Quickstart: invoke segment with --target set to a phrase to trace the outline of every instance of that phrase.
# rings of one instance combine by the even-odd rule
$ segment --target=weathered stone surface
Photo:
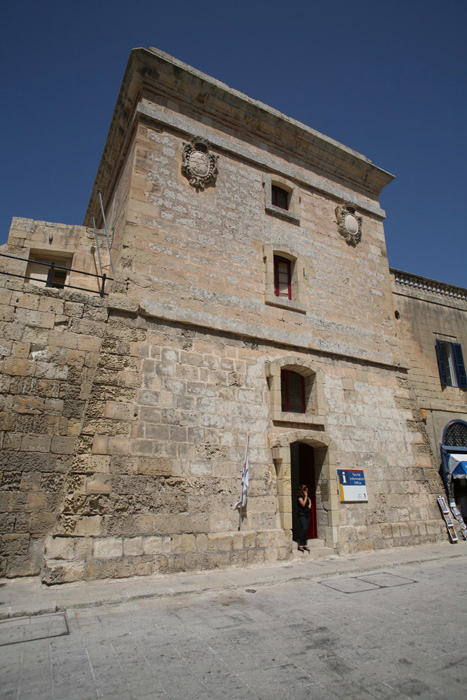
[[[117,558],[123,556],[123,542],[121,538],[113,538],[109,537],[104,539],[97,539],[94,541],[93,550],[95,558],[98,559]]]
[[[196,73],[159,54],[137,50],[132,58],[140,68],[130,71],[112,128],[90,204],[93,213],[99,187],[114,225],[115,277],[104,298],[98,297],[99,280],[71,271],[70,277],[85,293],[6,278],[0,281],[2,383],[0,387],[0,425],[3,433],[0,492],[3,550],[13,566],[5,573],[36,570],[45,560],[44,579],[47,583],[246,564],[290,556],[299,475],[304,472],[314,488],[317,536],[336,551],[354,552],[444,537],[435,498],[441,486],[433,459],[436,416],[464,411],[463,398],[451,388],[440,397],[434,357],[428,351],[417,357],[419,343],[432,344],[433,331],[454,335],[464,322],[465,302],[456,301],[441,329],[439,310],[426,312],[416,331],[412,294],[401,295],[406,353],[412,359],[408,373],[396,320],[378,196],[391,177],[363,157]],[[14,219],[8,245],[13,251],[50,250],[49,236],[74,268],[93,273],[97,267],[94,232],[81,227]],[[180,172],[183,144],[187,137],[202,136],[219,158],[216,184],[197,193]],[[364,469],[369,503],[339,503],[336,468]],[[350,246],[340,234],[334,209],[351,205],[362,226],[360,243]],[[303,413],[287,410],[282,378],[292,371],[303,380]],[[249,440],[249,492],[246,509],[236,511],[247,436]],[[277,258],[288,259],[291,299],[276,295]],[[418,402],[432,402],[431,449]],[[274,205],[271,198],[273,185],[287,192],[287,210]],[[26,275],[27,261],[13,261],[14,271]],[[308,458],[297,456],[297,444],[309,446]],[[131,127],[133,136],[128,150],[120,149]],[[206,93],[209,112],[195,97]],[[103,265],[110,262],[103,246]]]

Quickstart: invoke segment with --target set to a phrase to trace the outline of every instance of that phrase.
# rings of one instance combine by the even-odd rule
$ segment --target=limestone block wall
[[[349,246],[338,231],[335,212],[337,201],[334,197],[315,191],[299,182],[304,168],[296,167],[295,196],[300,203],[300,224],[269,215],[265,208],[264,169],[235,155],[236,140],[230,138],[232,153],[220,152],[216,185],[198,193],[181,173],[181,162],[184,139],[170,129],[144,123],[137,130],[134,166],[122,252],[122,267],[116,289],[140,301],[148,301],[147,312],[153,315],[168,315],[187,321],[200,320],[204,325],[247,333],[253,325],[257,337],[270,338],[323,351],[327,350],[387,362],[397,361],[399,354],[394,332],[391,292],[382,223],[378,217],[363,212],[363,239],[357,248]],[[295,254],[302,282],[298,297],[306,315],[264,303],[273,295],[273,282],[266,274],[265,249],[280,250],[285,248]],[[275,166],[279,172],[286,167],[284,161],[275,157]],[[250,147],[252,160],[260,148]],[[187,129],[197,127],[188,123]]]
[[[289,557],[291,534],[282,530],[277,505],[277,494],[268,441],[269,409],[264,363],[257,360],[264,353],[251,343],[176,324],[168,324],[116,309],[114,305],[106,330],[97,370],[72,468],[75,490],[66,494],[54,538],[47,543],[44,579],[52,583],[83,578],[114,577],[240,564]],[[247,509],[241,520],[234,506],[240,495],[240,485],[247,434],[249,435],[250,485]]]
[[[128,136],[128,148],[123,162],[117,176],[112,181],[113,187],[108,193],[104,193],[102,202],[105,212],[107,229],[112,243],[112,257],[115,270],[119,270],[122,251],[122,241],[128,218],[128,205],[131,182],[134,177],[135,161],[134,133],[130,132]],[[92,213],[96,222],[102,227],[104,226],[100,201],[97,196],[92,203]]]
[[[102,344],[101,353],[71,471],[75,488],[66,493],[54,535],[46,542],[44,580],[53,583],[80,579],[142,575],[159,572],[208,568],[287,558],[291,547],[290,525],[283,527],[284,500],[292,494],[278,485],[285,478],[276,459],[279,445],[285,462],[292,442],[301,441],[315,445],[322,460],[317,480],[318,537],[341,552],[353,552],[434,540],[445,537],[436,506],[437,483],[432,474],[430,450],[422,427],[415,417],[413,397],[403,376],[393,371],[367,367],[303,353],[302,360],[314,364],[323,381],[325,423],[321,428],[272,420],[266,364],[282,355],[282,348],[184,324],[165,322],[127,310],[115,297],[110,300],[111,312]],[[365,468],[369,495],[369,504],[339,504],[335,468]],[[246,436],[250,436],[250,488],[247,508],[241,520],[234,506],[239,496]]]
[[[419,417],[418,406],[406,375],[375,367],[353,366],[349,363],[339,363],[332,373],[327,370],[324,390],[328,407],[327,421],[330,435],[334,438],[335,467],[364,469],[369,503],[339,503],[337,524],[338,530],[337,550],[346,553],[395,546],[408,545],[445,539],[446,535],[436,501],[442,484],[432,465],[432,456],[425,428]]]
[[[17,257],[17,260],[0,256],[0,271],[25,275],[27,271],[28,261],[33,254],[38,254],[49,260],[65,256],[71,260],[71,265],[74,270],[70,274],[67,283],[97,293],[100,289],[100,281],[94,276],[101,274],[97,249],[98,244],[103,270],[109,278],[112,274],[109,263],[109,253],[104,231],[98,229],[95,236],[94,230],[83,226],[70,225],[13,217],[7,243],[2,248],[0,252]],[[89,274],[80,274],[81,271]]]
[[[445,386],[441,383],[436,353],[436,338],[461,344],[465,362],[467,358],[467,303],[465,290],[414,277],[416,287],[394,282],[394,304],[399,316],[397,326],[409,364],[409,377],[425,420],[436,465],[440,463],[439,448],[444,428],[451,419],[467,420],[467,390],[456,387]],[[429,290],[423,288],[422,284],[433,288]],[[406,275],[407,279],[411,279],[411,275]]]
[[[287,422],[280,414],[273,422],[272,451],[278,475],[279,500],[284,522],[291,524],[291,466],[290,445],[297,441],[314,446],[318,536],[339,552],[348,553],[445,539],[446,535],[435,498],[443,491],[441,481],[434,468],[427,434],[419,413],[418,404],[406,374],[393,369],[311,355],[305,356],[296,353],[295,363],[313,368],[323,383],[323,416],[297,416],[295,425],[291,414]],[[340,503],[336,473],[338,469],[364,469],[369,503]]]
[[[436,509],[438,483],[417,404],[403,372],[296,350],[294,357],[319,377],[319,414],[287,421],[272,411],[267,366],[283,358],[290,362],[290,349],[219,332],[141,315],[135,303],[114,295],[110,301],[8,281],[1,289],[5,319],[2,328],[2,479],[1,486],[3,575],[12,576],[41,573],[47,583],[234,565],[289,557],[291,546],[290,524],[283,527],[291,496],[286,467],[292,442],[307,442],[315,447],[317,462],[318,537],[338,551],[349,552],[428,541],[446,537]],[[364,468],[368,486],[369,504],[342,504],[338,501],[335,469]],[[239,496],[246,436],[250,436],[250,487],[248,505],[241,519],[233,507]]]
[[[72,487],[73,479],[69,473],[89,391],[99,355],[100,342],[107,315],[106,305],[100,298],[57,289],[45,289],[0,275],[0,371],[0,435],[1,443],[0,466],[0,519],[1,575],[12,577],[37,574],[41,571],[44,536],[53,531],[64,493]]]
[[[85,221],[99,216],[98,191],[102,190],[110,233],[114,236],[115,279],[105,300],[67,290],[47,289],[0,276],[2,380],[0,509],[2,513],[2,574],[9,576],[39,573],[47,583],[207,568],[287,558],[291,553],[292,495],[292,451],[300,441],[313,448],[319,540],[343,553],[436,540],[447,537],[435,503],[440,487],[419,407],[436,390],[433,358],[427,351],[430,324],[441,322],[446,334],[461,322],[459,305],[447,315],[425,310],[423,330],[414,299],[401,299],[401,323],[396,322],[378,194],[393,177],[376,167],[368,159],[158,52],[139,49],[132,53]],[[14,219],[7,250],[26,258],[34,250],[73,254],[73,266],[94,273],[99,271],[93,229]],[[217,159],[217,181],[199,192],[182,173],[183,145],[195,136],[204,138]],[[306,415],[284,415],[280,399],[280,367],[301,367],[311,392]],[[340,504],[336,479],[336,468],[365,469],[369,503]],[[287,254],[293,265],[293,298],[281,301],[274,296],[273,254]],[[335,207],[352,205],[362,221],[362,239],[353,246],[340,233]],[[233,507],[238,499],[247,435],[249,439],[250,485],[247,508],[239,514]],[[271,184],[276,180],[292,194],[290,212],[271,207]],[[442,410],[465,408],[456,391],[442,395]],[[23,274],[26,262],[0,263],[0,268]],[[403,347],[412,365],[408,374]]]

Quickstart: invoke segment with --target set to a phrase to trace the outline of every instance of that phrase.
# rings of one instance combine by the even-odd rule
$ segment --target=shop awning
[[[467,454],[456,454],[450,453],[447,463],[448,470],[448,476],[456,479],[461,478],[467,478]]]

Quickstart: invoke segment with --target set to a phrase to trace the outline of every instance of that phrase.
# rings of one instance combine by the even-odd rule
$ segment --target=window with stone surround
[[[306,413],[305,385],[305,377],[299,373],[286,369],[281,369],[281,407],[283,412],[300,413]]]
[[[274,280],[275,296],[285,298],[292,300],[292,268],[295,263],[291,260],[274,254]]]
[[[272,205],[287,210],[289,209],[289,202],[290,192],[282,188],[277,185],[271,184],[271,195]]]
[[[272,306],[277,306],[301,313],[306,313],[306,307],[300,298],[304,296],[306,268],[305,263],[289,246],[283,246],[264,245],[263,250],[263,258],[265,266],[265,304]]]
[[[300,201],[296,186],[291,182],[280,176],[276,175],[263,174],[263,184],[265,196],[265,210],[267,214],[278,217],[289,222],[299,225],[300,221],[299,209]]]
[[[69,271],[72,265],[72,255],[55,254],[48,251],[45,253],[31,251],[26,271],[27,281],[37,286],[47,286],[62,289],[69,282]]]
[[[287,356],[266,363],[266,373],[269,389],[272,420],[278,423],[297,423],[310,426],[324,424],[323,385],[322,370],[313,367],[308,360],[293,356]]]
[[[461,345],[459,343],[436,338],[436,349],[439,369],[441,381],[445,386],[467,388],[467,378]]]

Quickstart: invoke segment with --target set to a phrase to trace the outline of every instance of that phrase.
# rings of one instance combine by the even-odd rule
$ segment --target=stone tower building
[[[4,317],[3,510],[9,523],[3,535],[4,576],[41,572],[47,583],[232,565],[290,557],[298,482],[309,483],[315,506],[309,536],[328,551],[351,552],[429,541],[445,536],[435,500],[441,487],[412,384],[395,315],[379,195],[392,176],[358,153],[155,49],[136,49],[131,53],[83,227],[74,227],[14,219],[6,251],[22,260],[3,260],[4,269],[27,278],[1,276]],[[361,470],[365,477],[365,495],[355,502],[342,502],[336,470]],[[52,286],[37,285],[33,265],[61,259],[64,278]],[[247,437],[250,482],[246,509],[236,510]],[[98,280],[82,273],[99,273],[99,257],[111,279],[100,297]],[[110,271],[98,193],[102,196],[114,270]],[[101,228],[94,236],[93,216]]]

